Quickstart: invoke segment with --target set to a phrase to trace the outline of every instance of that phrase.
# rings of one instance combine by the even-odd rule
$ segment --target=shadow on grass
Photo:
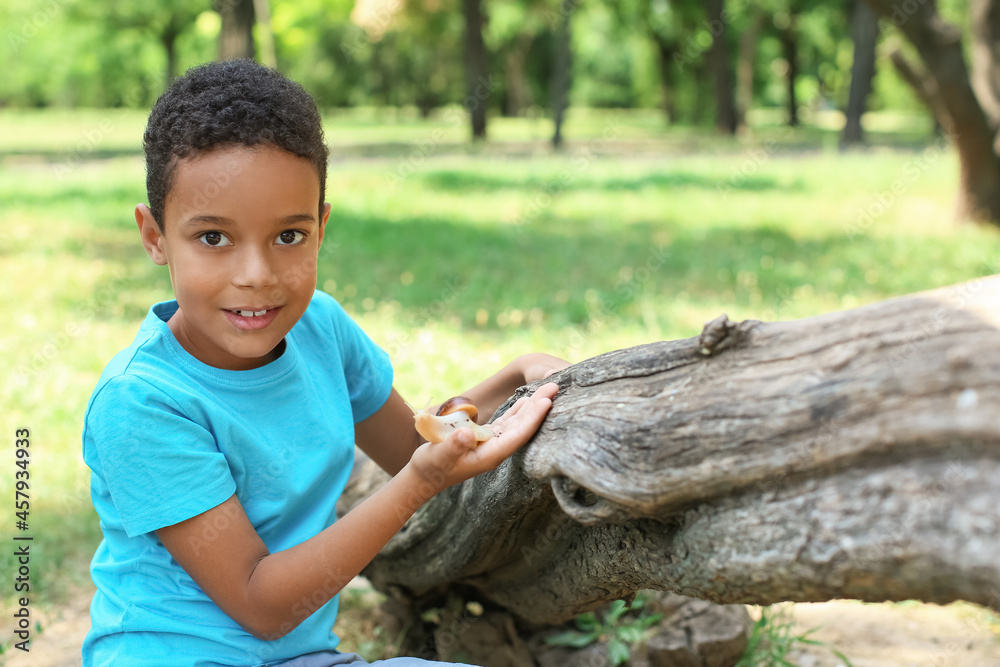
[[[19,192],[14,196],[9,196],[6,202],[0,199],[0,204],[25,209],[53,211],[53,206],[57,206],[61,210],[78,211],[82,210],[93,211],[113,210],[115,214],[94,222],[102,228],[131,228],[135,224],[132,212],[135,204],[146,199],[145,191],[129,184],[102,184],[99,191],[84,185],[62,185],[57,176],[53,175],[51,189],[41,189]],[[52,192],[58,192],[55,197]]]
[[[52,149],[39,147],[27,149],[12,149],[0,150],[0,161],[9,158],[29,158],[55,164],[64,163],[73,167],[86,161],[102,160],[143,155],[143,150],[140,143],[132,147],[126,147],[105,149],[89,148],[82,150]]]
[[[336,281],[335,297],[362,313],[387,300],[400,304],[400,327],[418,326],[432,319],[450,319],[465,327],[477,327],[477,312],[486,311],[495,327],[493,316],[504,311],[540,309],[546,314],[545,326],[579,325],[594,319],[608,320],[637,318],[633,307],[643,296],[667,303],[681,293],[694,302],[730,301],[733,305],[756,309],[767,319],[792,319],[798,310],[796,290],[807,285],[812,294],[829,293],[833,299],[849,293],[867,302],[942,284],[940,276],[928,276],[926,267],[890,261],[911,252],[898,240],[889,242],[872,236],[848,236],[843,229],[830,229],[828,234],[800,240],[777,226],[696,228],[659,221],[624,225],[610,233],[574,220],[551,219],[524,226],[477,227],[418,217],[402,223],[375,217],[337,218],[335,211],[320,260],[319,286],[330,280]],[[925,255],[936,253],[941,267],[954,266],[953,246],[944,244],[920,250]],[[971,267],[982,275],[990,273],[990,267]],[[872,268],[881,269],[882,278],[873,281]],[[959,275],[967,275],[970,267],[956,267]]]
[[[961,240],[847,234],[846,225],[794,235],[786,221],[778,218],[752,228],[733,225],[700,227],[677,212],[648,211],[638,218],[631,212],[628,224],[558,216],[553,209],[525,224],[480,225],[428,215],[404,214],[402,221],[375,213],[367,215],[333,209],[320,257],[318,285],[361,313],[387,302],[395,304],[401,330],[439,319],[460,327],[496,327],[496,316],[509,311],[536,312],[535,321],[554,328],[591,322],[638,319],[638,305],[669,304],[681,295],[691,303],[731,304],[744,311],[788,319],[808,307],[835,307],[847,293],[864,302],[965,279],[972,270],[984,275],[996,269],[962,266]],[[61,216],[79,204],[85,219],[55,243],[54,252],[111,266],[113,275],[96,286],[97,297],[89,296],[99,317],[141,319],[149,306],[150,294],[166,292],[167,271],[152,264],[140,246],[130,212],[137,190],[110,182],[96,191],[74,184],[59,193]],[[436,188],[475,194],[476,189],[527,190],[544,188],[548,174],[536,180],[513,170],[432,170],[420,176],[433,198]],[[582,173],[572,180],[573,189],[614,192],[677,187],[716,188],[718,183],[707,176],[679,171],[603,178]],[[738,185],[751,191],[780,187],[766,174],[742,179]],[[796,297],[796,290],[803,286],[828,298]],[[44,210],[44,196],[32,194],[30,205]],[[793,189],[806,189],[806,180],[794,180]],[[103,211],[115,211],[113,218],[102,217]]]
[[[437,170],[423,177],[423,182],[431,189],[454,191],[506,190],[583,191],[598,189],[609,191],[640,191],[644,189],[664,189],[688,187],[716,190],[723,186],[728,189],[748,191],[763,191],[779,188],[783,191],[801,191],[806,188],[799,179],[793,185],[781,184],[775,178],[756,175],[743,176],[732,181],[688,172],[648,173],[632,178],[590,178],[577,174],[569,179],[561,179],[557,176],[541,178],[496,174],[474,171],[450,170]]]

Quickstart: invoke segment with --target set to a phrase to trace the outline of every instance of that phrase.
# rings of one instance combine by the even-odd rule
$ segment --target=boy
[[[441,444],[422,444],[413,427],[413,413],[392,387],[392,370],[387,358],[329,296],[315,290],[317,257],[331,205],[324,203],[327,153],[315,104],[302,88],[276,73],[246,60],[198,67],[177,81],[154,105],[144,138],[149,205],[137,205],[135,215],[143,246],[156,264],[168,266],[176,300],[153,305],[132,345],[111,360],[90,399],[83,432],[84,459],[92,469],[92,498],[105,536],[90,566],[97,589],[91,608],[92,626],[83,647],[84,665],[356,665],[357,656],[336,654],[333,627],[339,590],[368,563],[420,505],[445,488],[496,466],[531,437],[547,413],[557,387],[550,383],[514,407],[494,425],[497,436],[476,447],[469,429],[458,430]],[[516,387],[567,365],[549,355],[525,355],[465,394],[488,416]],[[349,514],[335,522],[335,505],[351,470],[355,442],[394,478]],[[398,664],[427,664],[402,657]]]

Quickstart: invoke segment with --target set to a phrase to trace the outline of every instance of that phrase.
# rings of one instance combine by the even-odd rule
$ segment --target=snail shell
[[[474,421],[478,416],[478,410],[469,399],[459,396],[445,401],[434,415],[425,409],[415,414],[415,426],[418,433],[429,442],[435,443],[443,441],[451,433],[460,428],[471,428],[477,443],[490,439],[494,434],[488,427],[479,425]]]

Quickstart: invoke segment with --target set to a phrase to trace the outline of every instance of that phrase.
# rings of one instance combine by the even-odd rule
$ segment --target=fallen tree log
[[[942,603],[960,599],[1000,608],[1000,275],[846,311],[792,322],[731,322],[723,316],[708,325],[699,337],[620,350],[581,362],[550,378],[561,386],[548,418],[531,443],[496,470],[445,491],[421,509],[363,573],[377,589],[415,598],[447,587],[473,591],[529,624],[553,624],[641,589],[664,590],[715,602],[757,604],[849,598],[870,601],[913,599]],[[380,479],[369,466],[344,495],[344,510],[359,502]],[[497,414],[532,388],[521,388]]]

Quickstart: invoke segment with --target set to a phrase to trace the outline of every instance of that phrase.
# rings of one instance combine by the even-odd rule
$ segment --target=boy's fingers
[[[460,454],[475,448],[476,440],[470,428],[459,428],[449,436],[451,443],[456,450]]]
[[[551,399],[555,396],[559,389],[559,385],[555,383],[547,383],[536,390],[532,395],[522,397],[516,401],[514,405],[498,419],[492,424],[495,426],[502,426],[510,419],[517,415],[522,409],[527,404],[541,398],[546,398]]]
[[[494,427],[501,426],[514,417],[515,417],[527,400],[527,397],[522,397],[515,402],[504,414],[490,425]]]
[[[496,436],[475,447],[475,458],[490,469],[494,468],[525,444],[537,430],[551,407],[551,397],[558,390],[558,386],[550,383],[530,397],[522,397],[516,404],[518,414],[509,419],[501,419],[491,425]],[[503,416],[511,415],[514,407]]]
[[[523,407],[516,419],[506,421],[499,425],[498,430],[501,432],[496,435],[526,441],[536,431],[544,419],[552,405],[551,398],[544,396],[535,397]]]
[[[554,397],[559,390],[559,385],[553,381],[539,387],[533,394],[532,397],[545,397],[550,399]]]
[[[490,468],[494,468],[527,442],[537,430],[551,407],[551,399],[558,390],[558,385],[549,382],[531,395],[520,398],[501,418],[490,424],[495,436],[476,447],[475,458]]]

